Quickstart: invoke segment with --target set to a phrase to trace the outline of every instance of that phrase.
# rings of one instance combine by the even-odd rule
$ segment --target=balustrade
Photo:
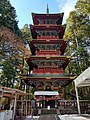
[[[54,39],[59,39],[59,37],[57,36],[37,36],[37,39],[41,40],[40,39],[42,40],[45,39],[56,40]]]
[[[54,55],[56,55],[54,56],[60,55],[60,51],[48,50],[50,51],[43,50],[41,51],[39,51],[35,54],[38,55],[51,55],[49,56]]]
[[[62,74],[63,72],[63,70],[56,68],[58,69],[54,68],[56,69],[52,68],[44,68],[46,69],[43,68],[41,69],[37,69],[33,70],[33,73],[36,74],[48,74],[46,73],[53,74]]]

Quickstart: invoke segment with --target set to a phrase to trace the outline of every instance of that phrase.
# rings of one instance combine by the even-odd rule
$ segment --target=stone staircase
[[[57,116],[59,115],[53,114],[43,114],[42,116],[41,114],[38,120],[59,120],[61,119]]]
[[[38,111],[38,113],[39,115],[44,114],[55,114],[59,115],[60,113],[59,109],[49,109],[49,110],[45,108],[41,109]]]

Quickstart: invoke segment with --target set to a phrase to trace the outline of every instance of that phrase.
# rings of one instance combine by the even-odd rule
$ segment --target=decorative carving
[[[36,30],[36,33],[40,36],[58,36],[58,32],[61,32],[57,30]]]
[[[49,19],[51,18],[45,19],[47,18],[43,19],[39,19],[41,18],[37,19],[38,20],[38,24],[57,24],[58,18],[53,18]],[[48,17],[48,14],[47,15]]]
[[[63,60],[36,60],[32,61],[33,63],[39,66],[50,66],[51,65],[52,66],[56,65],[54,66],[61,66],[66,62]],[[50,65],[46,65],[47,63],[47,61]]]
[[[35,44],[34,46],[39,49],[42,50],[60,50],[60,49],[62,45],[63,44]]]

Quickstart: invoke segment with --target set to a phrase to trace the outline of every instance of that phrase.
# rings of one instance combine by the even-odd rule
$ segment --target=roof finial
[[[48,3],[47,5],[46,14],[50,14],[49,13]]]

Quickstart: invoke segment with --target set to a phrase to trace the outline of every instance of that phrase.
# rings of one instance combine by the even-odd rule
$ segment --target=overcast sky
[[[32,12],[37,13],[46,13],[46,7],[48,3],[50,14],[51,13],[59,13],[64,12],[64,18],[63,22],[64,20],[64,24],[69,15],[69,12],[75,9],[74,7],[76,3],[78,0],[10,0],[11,3],[14,8],[15,8],[17,16],[17,20],[20,22],[18,22],[19,28],[23,28],[23,27],[26,23],[29,24],[33,24],[32,22],[32,18],[31,14]]]

